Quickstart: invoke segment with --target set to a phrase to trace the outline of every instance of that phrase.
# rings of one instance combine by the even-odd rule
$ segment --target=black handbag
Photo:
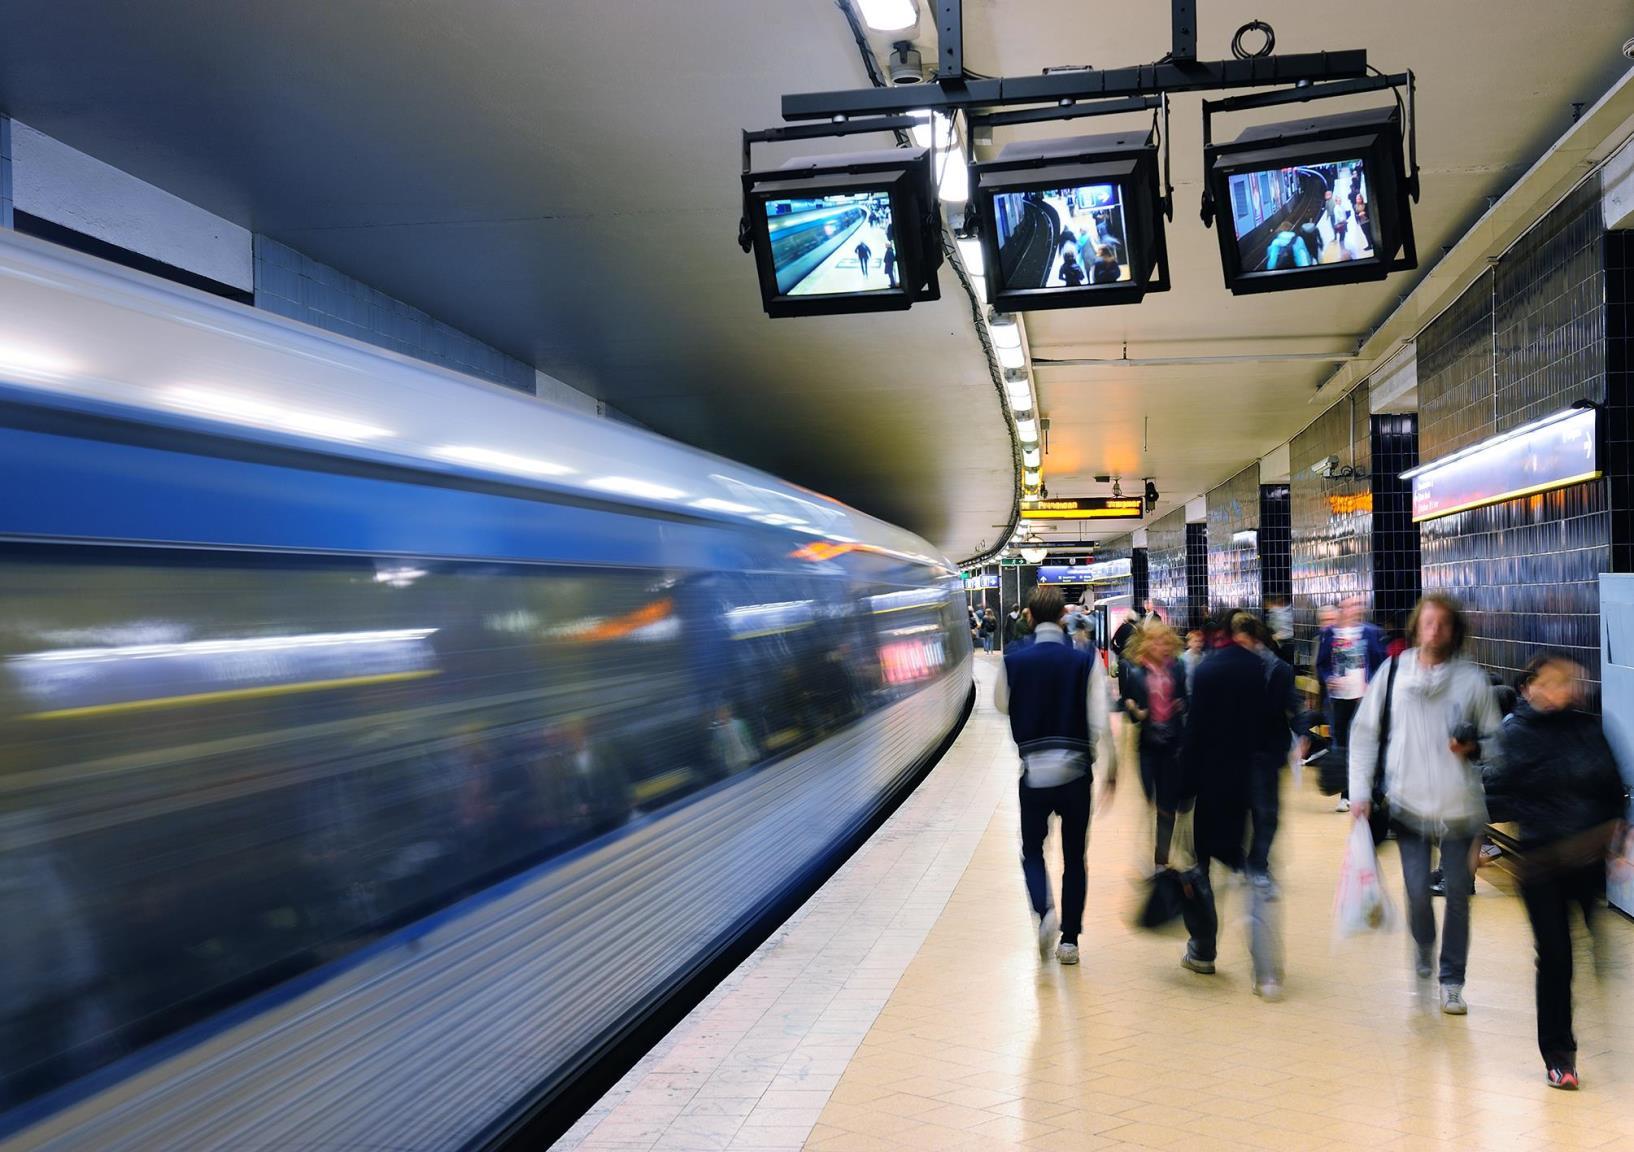
[[[1391,658],[1386,687],[1386,693],[1380,724],[1370,800],[1369,827],[1375,847],[1382,845],[1389,835],[1390,819],[1385,791],[1385,769],[1391,720],[1394,684],[1400,657]]]

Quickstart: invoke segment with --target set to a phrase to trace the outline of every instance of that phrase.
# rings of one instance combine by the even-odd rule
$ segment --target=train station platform
[[[1629,995],[1634,924],[1604,915],[1597,945],[1578,942],[1577,1023],[1583,1091],[1563,1094],[1547,1087],[1534,1043],[1532,943],[1523,908],[1501,866],[1482,868],[1474,907],[1467,1018],[1445,1017],[1413,977],[1403,933],[1335,942],[1330,908],[1348,823],[1310,781],[1286,784],[1276,860],[1287,965],[1286,999],[1273,1005],[1252,997],[1244,928],[1223,928],[1218,975],[1200,977],[1180,968],[1181,937],[1131,928],[1143,861],[1149,859],[1148,810],[1127,770],[1112,806],[1096,814],[1089,849],[1089,899],[1079,967],[1040,960],[1017,864],[1016,762],[1005,719],[990,706],[997,657],[977,656],[977,708],[947,756],[863,849],[560,1140],[556,1149],[822,1149],[1155,1149],[1214,1150],[1634,1148],[1634,1006]],[[1242,915],[1242,893],[1217,876],[1224,924]],[[1388,848],[1385,875],[1400,875]]]

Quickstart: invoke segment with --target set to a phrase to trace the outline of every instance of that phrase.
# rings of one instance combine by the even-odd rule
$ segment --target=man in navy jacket
[[[1078,943],[1087,889],[1085,860],[1096,748],[1107,728],[1107,692],[1104,669],[1093,650],[1074,648],[1060,624],[1064,609],[1063,597],[1057,587],[1041,586],[1032,592],[1028,606],[1034,627],[1030,644],[1008,646],[995,684],[994,703],[999,712],[1008,714],[1021,761],[1020,797],[1023,873],[1037,926],[1040,957],[1047,960],[1052,948],[1061,964],[1078,964]],[[1043,851],[1051,815],[1060,817],[1064,861],[1059,914],[1051,901]],[[1109,757],[1102,798],[1110,798],[1116,771]]]

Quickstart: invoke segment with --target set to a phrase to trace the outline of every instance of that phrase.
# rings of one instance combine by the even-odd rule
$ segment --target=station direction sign
[[[1140,496],[1127,497],[1088,497],[1040,500],[1023,503],[1020,514],[1023,520],[1045,521],[1062,520],[1095,520],[1140,519],[1144,518],[1144,499]]]

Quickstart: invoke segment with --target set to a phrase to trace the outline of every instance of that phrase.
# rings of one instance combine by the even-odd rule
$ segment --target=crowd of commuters
[[[1042,957],[1078,964],[1087,882],[1084,859],[1096,771],[1102,773],[1102,802],[1112,794],[1118,769],[1107,736],[1113,711],[1136,731],[1130,747],[1154,821],[1153,884],[1173,880],[1189,939],[1180,963],[1197,974],[1214,974],[1219,930],[1213,866],[1244,876],[1254,993],[1273,1002],[1282,996],[1283,962],[1277,929],[1278,888],[1270,869],[1284,767],[1320,741],[1342,774],[1340,810],[1398,844],[1416,977],[1437,983],[1443,1013],[1464,1016],[1473,877],[1486,827],[1491,820],[1513,821],[1518,830],[1515,868],[1537,946],[1537,1043],[1552,1087],[1578,1087],[1571,993],[1573,908],[1590,927],[1604,891],[1607,861],[1634,853],[1634,838],[1623,823],[1628,792],[1596,716],[1583,709],[1584,670],[1563,654],[1542,653],[1514,689],[1498,684],[1463,654],[1468,625],[1454,600],[1438,592],[1423,596],[1396,640],[1368,621],[1359,596],[1322,611],[1311,663],[1319,706],[1312,709],[1296,687],[1291,616],[1273,604],[1264,618],[1240,610],[1180,637],[1157,611],[1130,612],[1109,639],[1107,655],[1074,641],[1071,620],[1083,614],[1054,588],[1041,586],[1003,625],[1007,641],[994,692],[1020,752],[1022,866]],[[1053,903],[1042,851],[1052,815],[1060,820],[1064,867],[1059,908]],[[1432,895],[1446,895],[1438,951]]]

